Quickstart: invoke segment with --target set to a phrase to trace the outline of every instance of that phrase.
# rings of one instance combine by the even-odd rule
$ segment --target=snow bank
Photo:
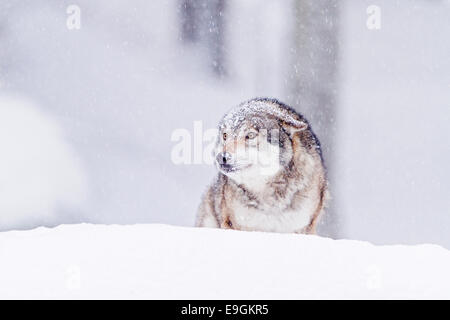
[[[45,224],[50,225],[57,224],[60,220],[70,221],[67,217],[61,218],[62,213],[66,213],[79,207],[85,197],[86,184],[84,172],[73,150],[66,142],[60,129],[54,120],[40,112],[38,108],[30,102],[22,99],[7,97],[1,95],[0,101],[0,230],[15,228],[29,228]]]
[[[13,231],[0,233],[0,298],[164,298],[197,299],[219,298],[230,299],[369,298],[450,298],[450,252],[436,245],[404,246],[375,246],[365,242],[345,240],[338,241],[312,236],[242,232],[211,229],[199,229],[152,225],[117,226],[91,225],[70,225],[51,229],[41,228],[30,231]]]

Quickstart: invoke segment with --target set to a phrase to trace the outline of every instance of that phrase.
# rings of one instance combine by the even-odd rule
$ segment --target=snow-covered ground
[[[116,298],[239,299],[362,298],[427,298],[450,298],[450,252],[436,245],[402,246],[375,246],[366,242],[346,240],[334,240],[313,236],[174,227],[163,225],[134,225],[130,226],[81,224],[77,225],[64,225],[53,229],[41,228],[29,231],[13,231],[0,233],[0,298]]]

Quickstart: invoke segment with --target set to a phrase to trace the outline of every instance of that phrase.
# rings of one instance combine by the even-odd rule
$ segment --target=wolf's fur
[[[328,199],[327,180],[319,143],[305,118],[291,108],[274,99],[265,99],[257,98],[243,103],[228,113],[219,124],[219,136],[216,147],[216,154],[225,155],[225,164],[220,162],[221,155],[217,163],[220,172],[204,196],[198,212],[196,225],[202,227],[213,227],[252,231],[289,232],[313,234]],[[246,153],[239,154],[239,150],[250,150],[266,159],[273,158],[269,155],[277,150],[276,163],[272,163],[273,170],[266,171]],[[270,139],[270,133],[274,128],[279,134],[275,142]],[[258,142],[252,137],[258,134]],[[254,135],[249,135],[249,131],[254,131]],[[227,166],[227,159],[232,164]]]

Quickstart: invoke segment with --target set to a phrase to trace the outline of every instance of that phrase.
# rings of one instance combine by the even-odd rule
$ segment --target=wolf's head
[[[293,139],[296,134],[308,129],[308,124],[306,120],[292,109],[274,99],[262,99],[258,98],[244,102],[226,114],[219,124],[219,136],[215,150],[216,164],[219,170],[224,174],[240,184],[257,183],[269,179],[291,164],[294,153]]]

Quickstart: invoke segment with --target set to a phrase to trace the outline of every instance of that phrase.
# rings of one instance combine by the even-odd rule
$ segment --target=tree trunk
[[[224,22],[225,0],[211,0],[208,2],[209,6],[209,19],[207,28],[208,32],[208,44],[210,59],[210,63],[213,71],[217,76],[221,77],[225,75],[225,71],[224,34]]]
[[[225,75],[225,47],[224,26],[225,28],[224,13],[226,8],[225,4],[225,0],[181,0],[180,5],[181,39],[187,43],[196,43],[205,49],[207,60],[207,66],[216,76],[221,77]]]
[[[180,5],[180,11],[181,33],[181,39],[185,42],[195,42],[199,40],[199,8],[198,7],[199,1],[193,0],[181,0]]]
[[[334,161],[335,147],[337,88],[338,28],[338,19],[339,15],[338,0],[294,0],[295,21],[293,31],[293,42],[292,61],[290,71],[290,87],[287,101],[291,104],[309,120],[322,145],[322,149],[330,181],[330,191],[333,196],[334,182]],[[336,200],[332,200],[329,207],[319,228],[320,233],[327,236],[337,237],[339,232],[339,221],[336,210]]]

